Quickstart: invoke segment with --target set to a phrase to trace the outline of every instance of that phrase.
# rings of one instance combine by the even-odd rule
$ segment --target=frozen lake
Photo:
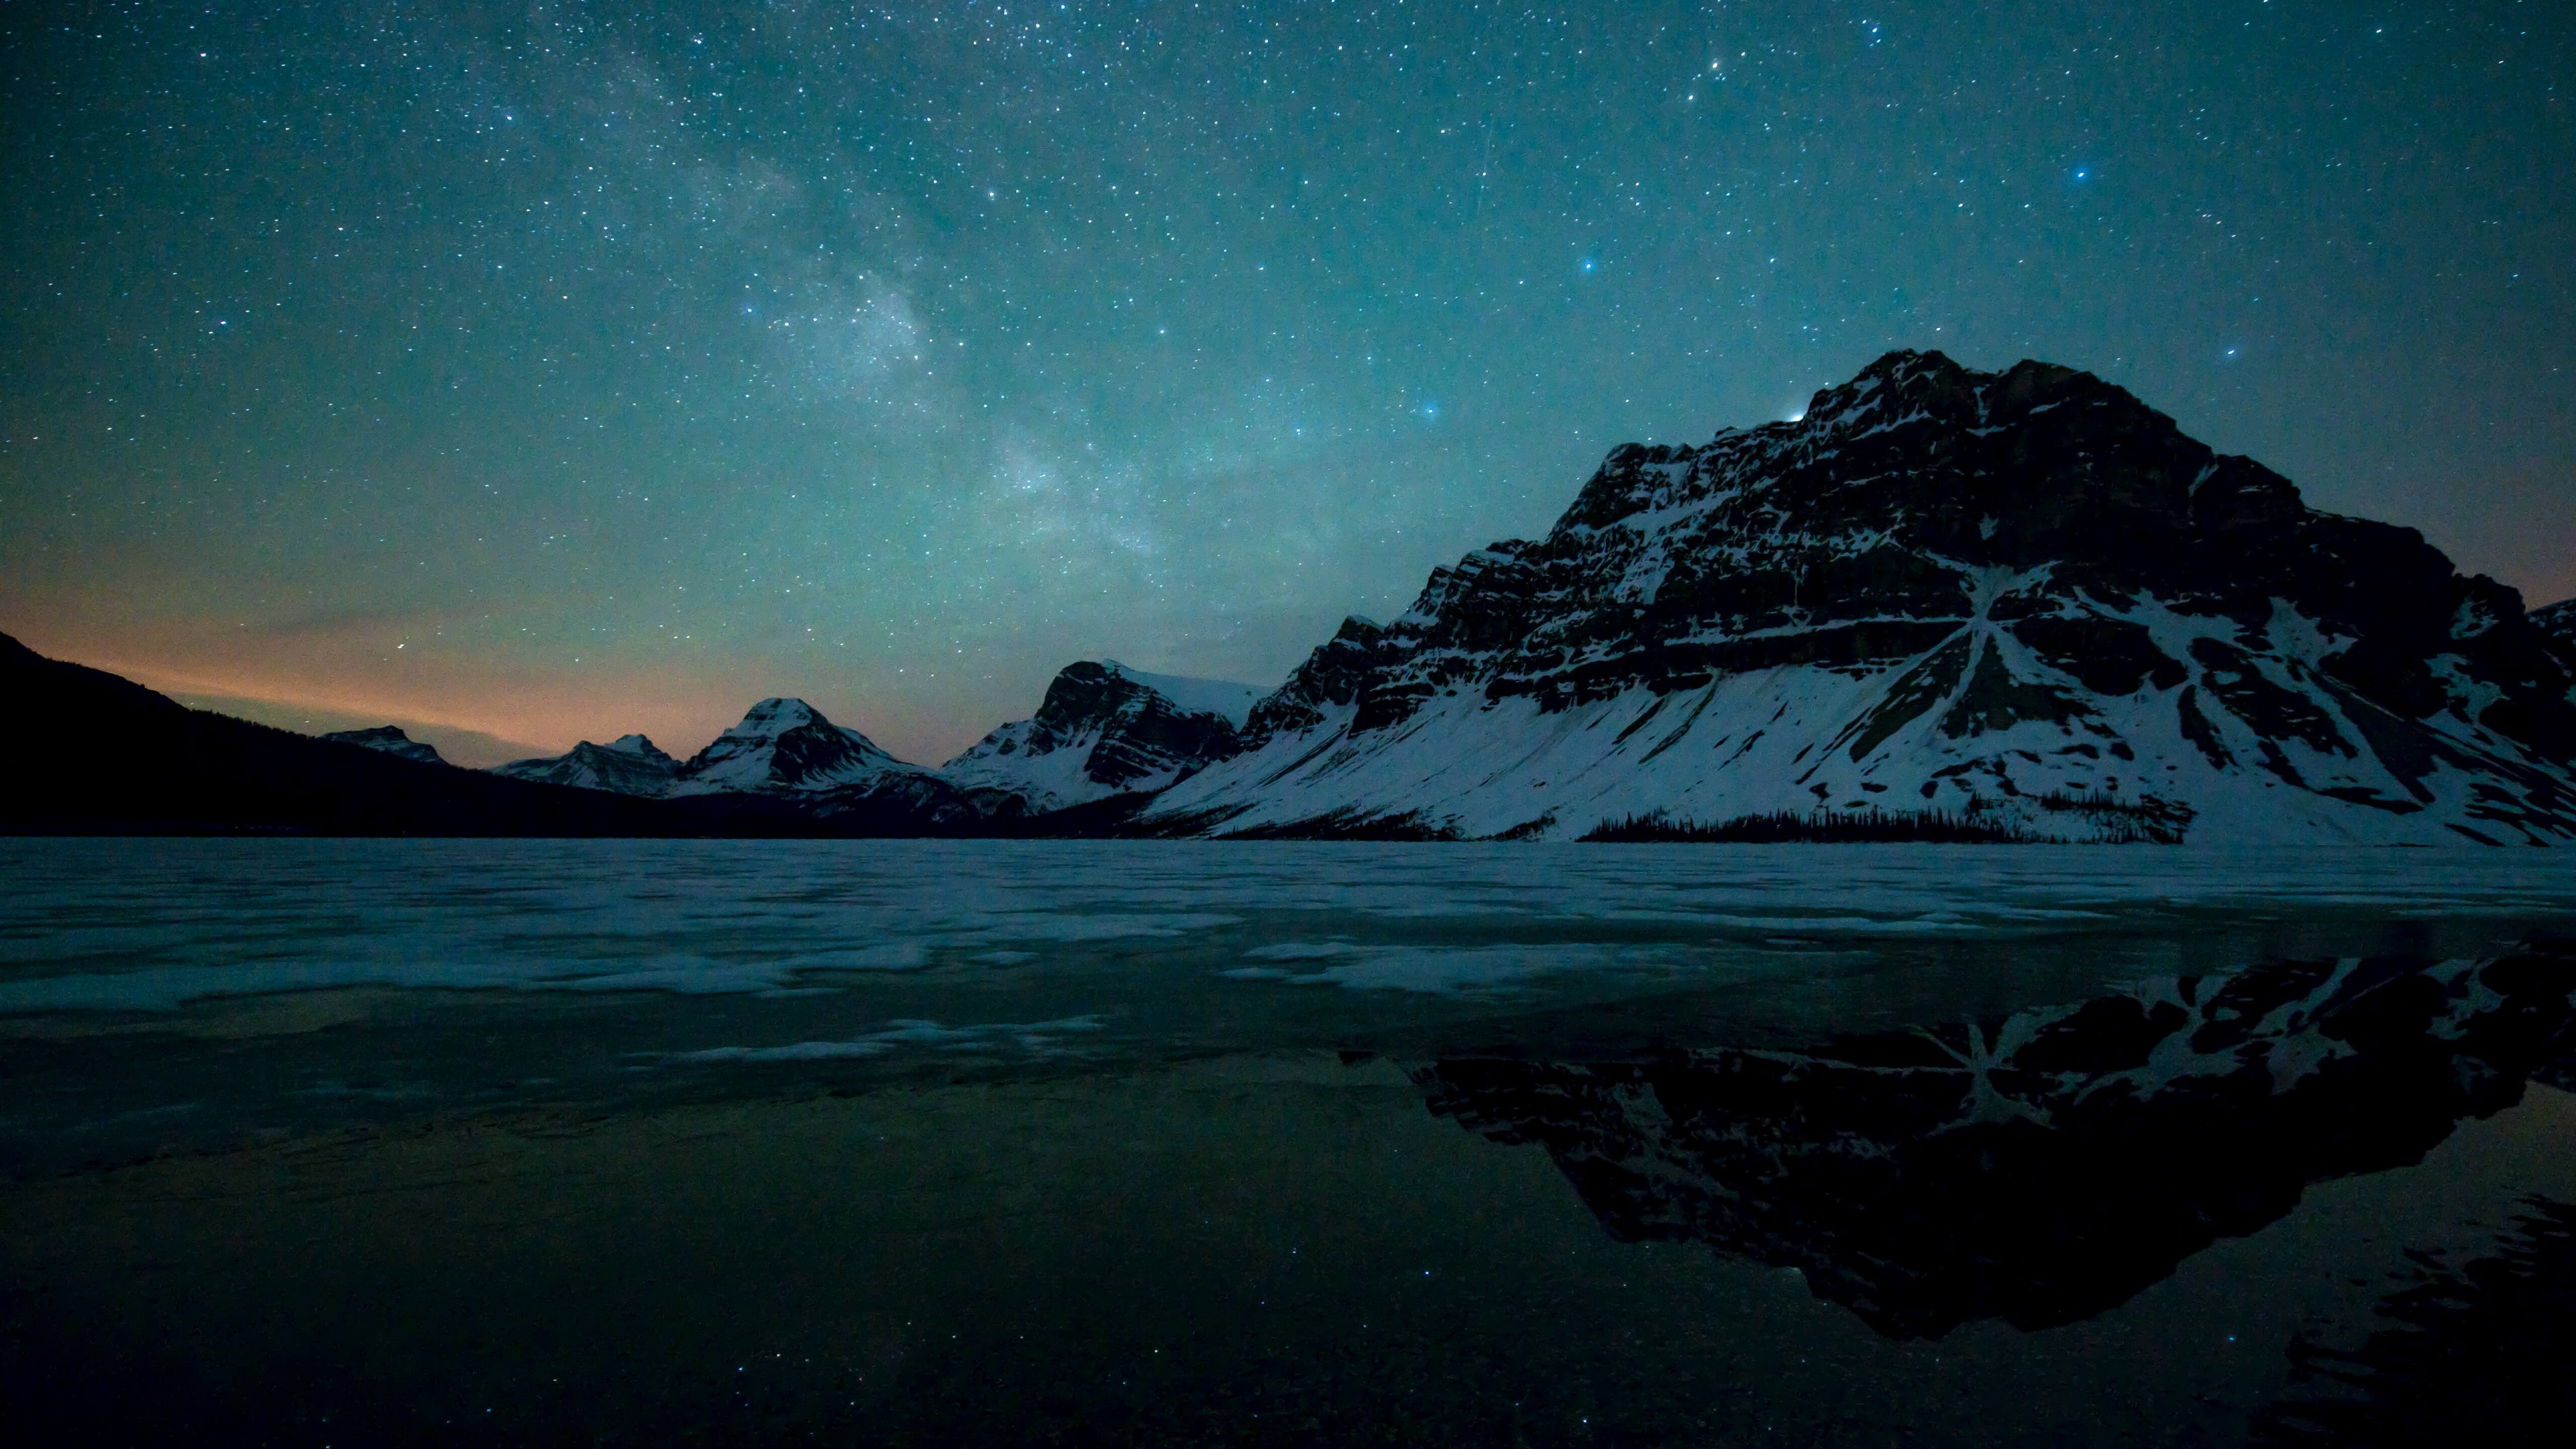
[[[2212,852],[2147,848],[1112,843],[0,840],[0,1187],[6,1410],[21,1423],[114,1425],[152,1442],[556,1440],[991,1442],[1889,1443],[2232,1443],[2297,1424],[2294,1340],[2359,1351],[2422,1263],[2547,1257],[2550,1205],[2576,1201],[2567,996],[2575,971],[2576,860],[2543,851]]]

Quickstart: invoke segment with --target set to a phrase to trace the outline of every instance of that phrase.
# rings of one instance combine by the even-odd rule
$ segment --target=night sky
[[[1054,669],[1079,657],[1273,684],[1346,613],[1397,613],[1431,567],[1496,538],[1543,532],[1606,449],[1782,418],[1889,347],[1937,347],[1976,367],[2041,356],[2124,384],[2202,439],[2281,469],[2321,508],[2401,521],[2540,604],[2576,591],[2576,6],[2561,3],[2121,3],[1295,4],[616,5],[439,3],[56,6],[0,2],[0,630],[240,714],[316,728],[397,720],[475,764],[640,729],[685,754],[765,693],[801,694],[905,757],[933,763],[1034,704]]]

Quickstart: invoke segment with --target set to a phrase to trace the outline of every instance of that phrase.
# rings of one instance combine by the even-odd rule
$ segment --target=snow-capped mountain
[[[1935,353],[1895,352],[1815,399],[1801,420],[1721,432],[1707,445],[1614,450],[1545,539],[1498,543],[1435,572],[1412,608],[1388,625],[1353,618],[1247,717],[1244,753],[1177,783],[1139,819],[1153,832],[1559,838],[1598,834],[1928,831],[1987,838],[2576,842],[2576,653],[2535,626],[2510,588],[2457,571],[2413,530],[2310,511],[2290,483],[2248,459],[2216,454],[2119,387],[2039,361],[1985,374]]]
[[[324,733],[320,738],[335,742],[352,744],[424,763],[445,763],[433,745],[424,742],[411,740],[401,728],[393,725],[372,728]]]
[[[974,807],[936,772],[896,759],[858,731],[838,725],[801,699],[773,697],[754,704],[742,719],[685,762],[675,761],[640,735],[627,735],[608,747],[584,742],[563,756],[513,762],[497,770],[512,777],[648,797],[751,796],[778,802],[801,814],[841,825],[874,824],[902,834],[964,826],[980,818]]]
[[[1185,713],[1219,714],[1238,730],[1244,725],[1252,708],[1272,690],[1268,688],[1232,681],[1152,673],[1131,668],[1115,660],[1103,660],[1100,666],[1162,695]]]
[[[606,745],[583,741],[565,755],[516,761],[495,767],[495,772],[516,778],[653,798],[669,795],[679,778],[681,764],[641,734],[627,734]]]
[[[1937,1336],[1966,1321],[1997,1316],[2027,1330],[2073,1322],[2121,1303],[2221,1236],[2249,1234],[2289,1212],[2309,1184],[2417,1161],[2464,1117],[2483,1117],[2520,1101],[2527,1078],[2565,1061],[2576,1040],[2576,955],[2562,942],[2483,961],[2357,960],[2277,963],[2219,975],[2157,981],[2075,1006],[1842,1039],[1804,1051],[1708,1049],[1634,1061],[1444,1060],[1411,1069],[1434,1112],[1506,1144],[1540,1143],[1614,1238],[1699,1241],[1770,1266],[1800,1268],[1812,1290],[1893,1336]]]
[[[1144,673],[1109,660],[1069,665],[1055,676],[1034,718],[1004,724],[942,767],[941,775],[994,813],[1040,814],[1119,795],[1158,791],[1240,751],[1236,730],[1262,692],[1253,686]]]
[[[895,759],[860,732],[834,724],[802,699],[771,697],[755,703],[743,718],[690,758],[672,789],[673,794],[821,792],[863,782],[887,772],[918,772],[920,768]]]

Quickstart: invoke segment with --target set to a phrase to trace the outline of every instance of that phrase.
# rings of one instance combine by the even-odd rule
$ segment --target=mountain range
[[[0,693],[13,707],[0,711],[0,754],[30,763],[0,796],[0,833],[265,834],[513,836],[819,835],[830,830],[794,811],[742,796],[658,803],[605,792],[531,783],[416,756],[429,747],[375,730],[358,739],[316,738],[182,705],[114,674],[39,655],[14,639],[0,634]]]
[[[771,698],[756,703],[743,719],[685,761],[675,759],[636,733],[604,746],[584,741],[564,756],[514,762],[495,769],[510,778],[665,800],[747,797],[769,801],[844,833],[931,834],[968,832],[987,815],[937,772],[896,759],[859,731],[835,724],[802,699]]]
[[[2121,388],[2037,361],[1985,374],[1933,353],[1898,352],[1815,397],[1801,420],[1723,432],[1701,447],[1620,447],[1542,540],[1499,542],[1435,573],[1409,611],[1387,625],[1352,618],[1250,716],[1242,754],[1163,793],[1138,824],[1177,833],[1410,835],[1424,837],[1763,838],[1783,831],[2085,840],[2568,841],[2576,834],[2576,661],[2561,606],[2534,623],[2511,588],[2459,572],[2413,530],[2309,510],[2292,484],[2248,459],[2216,454]]]
[[[1062,834],[1429,839],[1842,839],[2576,843],[2576,599],[2526,613],[2515,590],[2455,567],[2414,530],[2310,510],[2292,484],[2247,458],[2217,454],[2121,388],[2041,361],[1980,373],[1935,352],[1900,351],[1816,395],[1800,419],[1720,432],[1705,445],[1626,445],[1611,452],[1543,539],[1498,541],[1434,572],[1413,605],[1390,623],[1350,617],[1274,690],[1080,661],[1056,675],[1033,717],[1003,725],[936,770],[903,761],[797,698],[770,698],[686,760],[635,734],[491,771],[510,784],[692,809],[653,815],[653,834],[760,823],[837,834]],[[442,771],[435,752],[389,726],[328,740]]]

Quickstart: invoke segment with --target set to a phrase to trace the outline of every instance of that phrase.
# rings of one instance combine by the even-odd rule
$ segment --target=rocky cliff
[[[1352,618],[1248,717],[1241,754],[1169,789],[1141,821],[1161,833],[1543,838],[1839,835],[1989,839],[2576,842],[2576,652],[2527,617],[2514,590],[2455,568],[2413,530],[2310,510],[2290,483],[2249,459],[2217,454],[2131,395],[2088,374],[2033,361],[1986,374],[1934,353],[1897,352],[1815,399],[1801,420],[1721,432],[1705,445],[1614,450],[1544,539],[1496,543],[1436,572],[1408,612],[1386,625]]]
[[[1034,717],[1002,725],[940,769],[945,779],[979,800],[989,813],[1041,814],[1127,794],[1158,791],[1240,751],[1236,727],[1259,693],[1247,686],[1142,674],[1113,662],[1078,662],[1057,673]]]

